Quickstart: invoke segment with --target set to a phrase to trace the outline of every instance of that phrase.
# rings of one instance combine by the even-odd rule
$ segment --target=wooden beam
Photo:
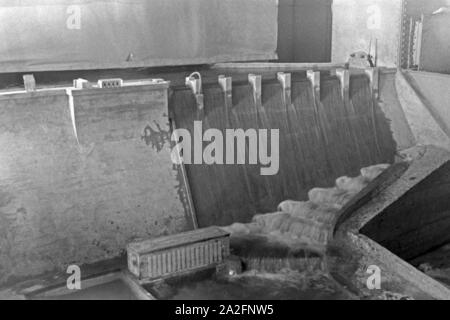
[[[333,69],[340,68],[348,69],[348,63],[275,63],[255,62],[250,63],[218,63],[213,65],[212,68],[215,69],[264,69],[268,71],[274,70],[279,71],[297,71],[318,70],[322,70],[324,71]]]

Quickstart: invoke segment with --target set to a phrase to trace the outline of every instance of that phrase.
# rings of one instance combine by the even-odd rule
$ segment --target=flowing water
[[[359,168],[380,163],[393,163],[396,147],[389,125],[381,110],[372,97],[369,80],[364,76],[352,76],[350,87],[350,101],[346,102],[342,101],[339,81],[335,78],[324,76],[321,82],[321,97],[314,98],[310,83],[300,74],[293,74],[292,89],[292,104],[286,105],[283,99],[283,92],[280,84],[273,80],[263,80],[261,106],[254,101],[251,86],[247,83],[233,82],[232,99],[231,106],[226,103],[226,98],[218,85],[204,85],[204,112],[198,112],[192,92],[184,87],[175,88],[169,102],[172,118],[176,123],[178,128],[185,128],[192,132],[193,120],[202,120],[204,128],[231,129],[278,129],[280,133],[280,163],[279,174],[272,176],[260,176],[260,165],[186,165],[200,227],[215,225],[225,226],[235,222],[249,222],[256,213],[274,212],[281,201],[288,199],[300,201],[306,199],[308,191],[312,188],[332,185],[335,179],[344,175],[357,175]]]
[[[242,259],[244,273],[229,277],[218,277],[211,273],[201,273],[192,277],[177,278],[147,289],[159,299],[209,299],[228,300],[253,299],[306,300],[325,299],[350,299],[355,298],[328,275],[323,252],[338,209],[372,179],[362,172],[359,177],[334,179],[344,175],[356,175],[361,167],[375,164],[392,162],[395,146],[385,119],[372,98],[367,78],[351,78],[351,102],[341,101],[339,83],[335,78],[323,79],[321,85],[321,97],[314,98],[310,83],[297,75],[292,84],[292,104],[285,105],[280,84],[272,80],[263,82],[261,106],[254,101],[251,87],[246,83],[233,83],[232,101],[230,106],[218,85],[204,85],[204,111],[197,110],[195,98],[188,89],[175,89],[170,99],[172,117],[178,128],[186,128],[192,133],[195,119],[202,121],[203,130],[214,128],[223,131],[228,128],[241,129],[280,129],[280,170],[276,176],[261,176],[259,165],[186,165],[200,226],[225,225],[238,221],[248,224],[235,224],[225,229],[232,233],[232,253]],[[58,299],[136,299],[123,281],[118,280],[58,297]],[[380,171],[384,166],[367,171]],[[313,188],[334,185],[327,189]],[[271,214],[257,215],[265,212],[276,212]]]
[[[332,279],[323,273],[301,273],[290,271],[287,271],[274,274],[255,272],[247,272],[241,275],[226,279],[219,279],[213,276],[205,274],[194,278],[183,278],[152,288],[148,290],[159,299],[178,300],[289,300],[319,300],[323,299],[332,300],[339,300],[354,299],[354,297]]]

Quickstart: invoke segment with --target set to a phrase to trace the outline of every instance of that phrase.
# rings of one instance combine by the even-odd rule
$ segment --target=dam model
[[[449,10],[438,1],[422,6],[414,0],[235,0],[73,1],[6,1],[0,7],[2,21],[0,51],[0,299],[86,300],[393,300],[450,299],[450,142]]]
[[[93,263],[80,257],[78,261],[85,265],[84,288],[78,296],[66,289],[62,280],[36,278],[31,284],[14,287],[17,295],[33,299],[101,297],[112,288],[133,299],[197,299],[210,295],[217,299],[247,299],[261,290],[269,294],[263,299],[449,299],[445,267],[429,265],[429,255],[440,261],[447,256],[449,203],[447,197],[449,156],[445,134],[410,86],[404,72],[386,68],[348,69],[346,65],[315,64],[233,64],[223,65],[185,77],[164,80],[116,81],[117,87],[105,88],[84,82],[80,87],[51,91],[55,104],[59,101],[66,107],[61,119],[67,139],[73,141],[73,161],[84,165],[82,172],[90,172],[89,166],[101,165],[106,172],[116,165],[110,175],[131,174],[130,183],[140,175],[124,169],[133,161],[148,168],[148,172],[168,186],[176,186],[175,197],[152,201],[162,213],[179,207],[179,230],[163,237],[150,237],[125,228],[118,210],[104,212],[106,224],[93,222],[92,227],[115,228],[110,243],[119,251],[127,249],[127,262]],[[247,164],[229,166],[172,162],[179,137],[174,131],[181,128],[195,136],[193,120],[202,121],[204,129],[212,128],[224,132],[228,129],[280,129],[279,175],[261,175],[260,165]],[[28,99],[49,94],[44,90],[33,93],[20,92],[5,94],[22,105],[15,105],[17,112],[25,112]],[[118,157],[105,158],[120,142],[135,149]],[[135,185],[137,197],[154,183],[141,185],[129,184],[122,192],[130,193]],[[158,166],[139,161],[149,152],[162,159]],[[125,112],[140,125],[120,124],[118,116]],[[110,125],[107,131],[96,126],[101,112]],[[145,222],[150,216],[133,214],[127,218]],[[159,194],[161,185],[151,193],[153,197],[168,197],[167,191]],[[40,118],[34,118],[38,133],[42,125]],[[380,284],[370,277],[378,273],[382,276]],[[86,252],[95,252],[97,246],[86,245]],[[167,217],[162,215],[163,228],[169,227]],[[422,114],[419,120],[414,115],[418,109]],[[60,124],[56,123],[49,130],[58,130]],[[160,220],[154,220],[153,225],[159,229]],[[98,242],[98,249],[104,247],[106,243]],[[71,150],[70,144],[62,144]]]

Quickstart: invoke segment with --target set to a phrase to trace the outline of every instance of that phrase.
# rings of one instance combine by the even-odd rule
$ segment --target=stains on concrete
[[[160,153],[165,147],[166,143],[170,143],[171,134],[170,129],[166,130],[163,129],[160,124],[154,121],[154,126],[156,126],[156,129],[149,125],[144,128],[143,133],[140,140],[143,140],[147,146],[151,146],[155,150]]]

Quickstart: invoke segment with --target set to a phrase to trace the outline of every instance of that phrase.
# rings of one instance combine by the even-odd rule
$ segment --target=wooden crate
[[[205,228],[164,237],[131,243],[127,246],[128,264],[129,271],[141,280],[152,280],[160,278],[165,278],[189,271],[193,271],[209,267],[213,267],[223,262],[226,257],[230,255],[230,248],[229,233],[217,228]]]

